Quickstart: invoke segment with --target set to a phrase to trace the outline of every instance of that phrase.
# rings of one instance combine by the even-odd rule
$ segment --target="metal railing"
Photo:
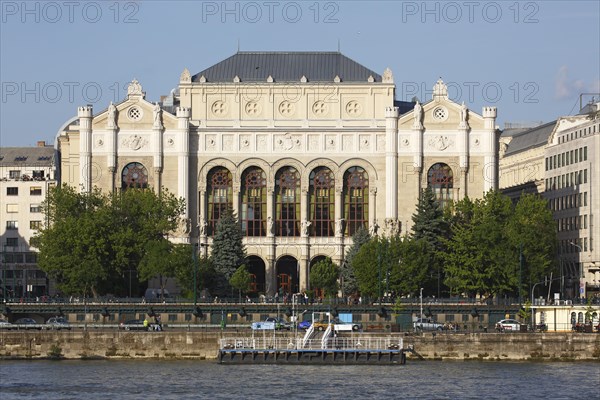
[[[276,337],[265,335],[266,336],[240,337],[232,337],[224,338],[219,340],[219,348],[223,350],[230,350],[234,349],[241,350],[320,350],[324,349],[341,350],[359,350],[364,351],[397,350],[403,348],[403,338],[377,337],[347,336],[341,337],[327,337],[326,340],[320,339],[310,339],[304,343],[303,338],[288,338]]]

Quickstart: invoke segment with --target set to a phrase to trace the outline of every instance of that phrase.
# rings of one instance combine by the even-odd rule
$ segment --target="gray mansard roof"
[[[6,147],[0,148],[0,167],[21,166],[27,166],[50,167],[54,165],[54,148],[50,146],[42,146],[38,147]]]
[[[207,82],[233,82],[235,76],[239,77],[241,82],[266,82],[270,75],[275,82],[299,82],[303,75],[310,82],[333,82],[337,74],[343,82],[367,82],[370,75],[374,77],[375,82],[381,82],[382,79],[380,75],[338,52],[238,52],[232,56],[192,76],[192,82],[198,82],[201,76],[205,77]]]
[[[556,121],[553,121],[534,128],[523,131],[512,135],[512,139],[508,145],[505,155],[506,156],[514,154],[533,148],[547,144],[548,139],[555,127]]]

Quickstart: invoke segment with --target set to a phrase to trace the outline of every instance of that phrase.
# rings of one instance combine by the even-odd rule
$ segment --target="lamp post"
[[[423,288],[420,288],[420,317],[422,321],[423,315]]]
[[[584,299],[585,295],[585,285],[584,281],[583,264],[581,261],[581,255],[578,255],[577,260],[578,260],[579,268],[579,280],[580,284],[579,291],[579,297]],[[571,241],[568,241],[567,243],[579,249],[579,253],[583,252],[583,250],[581,246]]]
[[[198,266],[197,251],[198,245],[196,242],[192,248],[193,256],[193,273],[194,295],[194,310],[197,304],[197,272]]]

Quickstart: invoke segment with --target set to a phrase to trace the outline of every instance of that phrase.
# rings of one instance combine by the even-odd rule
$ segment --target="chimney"
[[[37,147],[44,147],[46,146],[46,142],[44,141],[37,141]]]

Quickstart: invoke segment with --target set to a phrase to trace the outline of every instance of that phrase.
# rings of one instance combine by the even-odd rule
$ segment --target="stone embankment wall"
[[[114,359],[216,359],[220,333],[171,331],[159,332],[125,332],[121,331],[107,332],[81,331],[1,331],[0,336],[0,359],[31,359],[46,358],[52,355],[72,359],[101,358]],[[503,334],[499,333],[449,334],[436,334],[426,333],[421,336],[389,335],[404,339],[404,346],[414,346],[414,353],[408,355],[409,359],[448,360],[545,360],[552,361],[561,360],[568,361],[581,360],[600,361],[600,334],[566,333],[527,333]]]

